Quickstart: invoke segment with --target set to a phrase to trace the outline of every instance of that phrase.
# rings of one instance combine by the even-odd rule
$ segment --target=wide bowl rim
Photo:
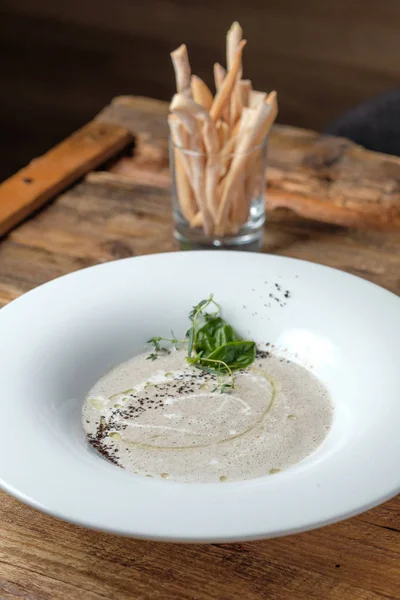
[[[0,472],[0,488],[28,505],[54,517],[65,520],[74,524],[120,535],[135,537],[139,539],[151,539],[157,541],[166,541],[196,543],[209,542],[218,543],[237,541],[264,539],[268,537],[277,537],[318,528],[356,515],[382,503],[400,492],[400,477],[391,489],[381,493],[377,492],[363,503],[341,512],[332,514],[330,518],[326,518],[291,529],[277,527],[273,530],[262,530],[261,525],[259,532],[252,532],[240,534],[234,532],[230,535],[211,535],[207,533],[203,537],[198,534],[194,536],[177,534],[171,536],[163,534],[158,535],[153,532],[148,534],[133,529],[127,526],[114,526],[101,520],[83,518],[44,504],[22,490],[16,488],[4,481]],[[52,288],[60,282],[73,279],[85,278],[88,272],[94,272],[106,274],[108,270],[116,269],[115,264],[137,264],[141,262],[150,262],[164,261],[168,257],[192,256],[195,261],[200,256],[207,257],[211,255],[215,257],[215,250],[195,251],[164,253],[160,253],[128,258],[92,266],[62,276],[54,280],[44,283],[11,302],[0,311],[0,329],[3,321],[11,311],[18,310],[31,300],[35,295],[40,294],[51,286]],[[286,263],[302,266],[307,269],[312,268],[331,271],[347,281],[363,282],[367,289],[380,290],[400,303],[400,299],[396,294],[360,277],[335,268],[295,258],[272,255],[255,255],[281,264]],[[219,256],[230,256],[229,260],[236,256],[242,260],[245,253],[249,257],[255,256],[249,253],[226,251],[218,251]]]

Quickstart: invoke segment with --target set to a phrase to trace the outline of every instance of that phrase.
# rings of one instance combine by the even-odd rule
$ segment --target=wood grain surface
[[[0,496],[0,600],[153,600],[388,600],[400,600],[400,501],[397,497],[379,507],[344,522],[311,532],[279,539],[250,543],[188,546],[138,541],[96,532],[61,522],[23,505],[3,492]],[[121,126],[138,133],[134,155],[116,159],[102,171],[93,172],[7,236],[0,243],[0,305],[4,305],[29,289],[58,276],[90,265],[123,257],[174,250],[166,161],[166,132],[162,115],[166,105],[142,101],[123,100],[124,110],[117,116],[114,108],[105,110],[98,120],[115,120]],[[271,212],[265,232],[264,251],[302,258],[354,273],[400,294],[400,233],[358,230],[302,219],[284,208]],[[127,110],[133,101],[135,110]]]
[[[120,126],[107,123],[91,122],[41,157],[34,160],[27,166],[0,185],[0,236],[6,232],[88,171],[96,167],[125,147],[132,139],[128,132]]]
[[[267,190],[267,209],[289,208],[301,216],[327,223],[373,229],[400,230],[400,158],[368,151],[346,139],[324,136],[312,131],[277,124],[272,130],[268,145]],[[116,98],[113,103],[102,112],[98,118],[102,121],[122,124],[138,136],[138,148],[134,159],[124,158],[113,167],[113,172],[136,180],[147,180],[161,186],[169,187],[168,156],[166,143],[167,131],[166,121],[167,105],[163,102],[127,96]],[[153,129],[149,132],[149,119],[153,124]]]

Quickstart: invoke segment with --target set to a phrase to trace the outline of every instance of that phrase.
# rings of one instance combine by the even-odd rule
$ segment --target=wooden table
[[[0,599],[53,600],[147,599],[178,600],[357,600],[400,599],[400,503],[398,498],[355,518],[309,533],[255,543],[186,546],[137,541],[91,531],[58,521],[25,506],[3,493],[0,497]],[[19,220],[49,196],[88,171],[80,181],[23,224],[13,229],[0,244],[0,305],[4,305],[26,291],[57,276],[101,262],[129,256],[173,250],[165,121],[166,105],[145,99],[119,98],[89,126],[2,187],[25,208],[12,218]],[[281,209],[271,212],[265,234],[265,248],[267,252],[302,258],[350,271],[396,292],[400,293],[400,232],[360,231],[303,219]],[[380,168],[390,166],[392,192],[397,194],[395,182],[400,180],[400,159],[376,155],[333,140],[325,157],[341,148],[335,160],[325,160],[322,180],[319,161],[300,161],[309,171],[300,170],[298,157],[320,155],[318,134],[282,127],[276,128],[270,145],[271,200],[278,206],[287,195],[307,208],[309,196],[334,179],[342,191],[346,186],[337,165],[355,155],[362,172],[368,168],[375,176],[360,180],[368,197],[378,193]],[[109,161],[101,170],[89,171],[129,142],[128,131],[135,133],[135,147]],[[50,178],[60,168],[49,193],[35,177],[47,170]],[[33,192],[27,195],[23,186],[34,186]],[[389,194],[384,182],[379,194]]]

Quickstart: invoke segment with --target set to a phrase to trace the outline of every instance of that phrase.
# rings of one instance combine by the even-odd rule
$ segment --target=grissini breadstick
[[[241,97],[241,101],[242,107],[247,107],[249,106],[250,94],[252,91],[252,83],[250,80],[246,79],[241,79],[238,83],[239,88]]]
[[[197,228],[202,227],[203,223],[203,219],[202,214],[201,212],[198,212],[190,223],[190,227],[193,228]],[[228,224],[226,231],[227,236],[228,235],[233,235],[238,232],[239,227],[234,224]]]
[[[184,110],[177,108],[172,108],[174,100],[173,98],[170,109],[172,113],[178,117],[187,131],[191,141],[191,146],[190,148],[193,152],[189,154],[190,158],[192,177],[192,185],[195,192],[197,205],[203,214],[203,219],[204,229],[207,235],[211,233],[213,224],[212,219],[207,206],[205,188],[205,157],[203,153],[202,143],[198,123],[195,117]],[[184,97],[182,93],[173,97],[180,96]]]
[[[219,160],[218,155],[210,155],[207,160],[206,173],[206,191],[207,205],[210,212],[212,216],[214,223],[216,219],[218,211],[218,207],[217,184],[219,179],[220,171],[220,164]]]
[[[193,219],[190,224],[191,228],[197,228],[202,227],[203,223],[203,219],[202,214],[201,212],[198,212]],[[240,227],[238,225],[234,224],[228,224],[227,228],[226,229],[226,235],[232,235],[236,234]]]
[[[231,207],[229,213],[230,218],[229,219],[230,223],[234,223],[238,221],[238,216],[242,213],[241,206],[244,202],[245,182],[244,172],[246,168],[247,159],[243,161],[242,171],[238,177],[236,184],[231,193]],[[241,140],[251,126],[252,121],[254,118],[255,111],[253,109],[243,108],[240,120],[238,123],[239,127],[238,128],[237,140]]]
[[[175,161],[175,179],[177,194],[183,217],[189,222],[190,227],[203,228],[206,235],[227,236],[237,234],[248,219],[251,204],[256,195],[260,195],[265,176],[263,159],[265,148],[264,142],[277,115],[278,110],[276,92],[267,93],[254,91],[250,80],[242,79],[242,55],[246,41],[242,39],[242,29],[236,21],[228,31],[226,39],[227,71],[218,63],[214,63],[215,97],[202,79],[192,74],[185,44],[181,46],[171,54],[176,76],[177,92],[171,103],[169,123],[174,144],[172,150]]]
[[[174,155],[176,165],[175,168],[175,175],[180,207],[184,216],[190,223],[197,213],[197,205],[193,193],[192,187],[182,164],[182,155],[181,151],[175,148]]]
[[[215,125],[210,116],[208,111],[194,101],[187,98],[181,94],[176,94],[171,102],[170,109],[173,113],[180,115],[184,113],[202,121],[203,125],[202,131],[205,148],[207,156],[206,166],[205,189],[206,205],[214,220],[217,214],[217,202],[216,187],[219,176],[220,166],[218,154],[219,148],[219,140]]]
[[[228,31],[226,38],[226,49],[227,69],[230,70],[232,69],[235,58],[236,53],[240,42],[243,36],[243,32],[242,28],[239,23],[235,20]]]
[[[184,113],[192,118],[201,120],[207,127],[203,130],[205,147],[208,152],[217,152],[219,148],[218,136],[215,125],[210,116],[210,113],[199,104],[179,93],[174,95],[170,104],[170,112],[177,113],[179,117]]]
[[[226,69],[219,63],[214,63],[214,79],[216,90],[218,91],[222,85],[224,79],[226,75]]]
[[[211,108],[213,100],[213,95],[208,87],[201,78],[195,75],[192,75],[191,80],[191,86],[192,94],[194,101],[200,105],[207,110]]]
[[[171,53],[171,57],[175,72],[176,84],[178,93],[182,93],[190,98],[192,97],[191,84],[191,70],[186,46],[187,45],[183,44]]]
[[[246,44],[246,40],[241,40],[238,47],[232,64],[232,68],[228,71],[224,80],[214,99],[213,104],[210,110],[210,116],[215,122],[219,119],[226,104],[229,100],[233,87],[236,81],[237,74],[241,68],[242,54],[244,47]]]
[[[217,188],[217,184],[220,176],[221,166],[219,155],[219,139],[213,121],[210,119],[205,119],[203,129],[205,142],[208,155],[206,169],[206,195],[208,208],[215,222],[217,215],[218,205]]]
[[[191,172],[187,157],[184,152],[184,137],[181,124],[175,115],[169,115],[168,120],[172,138],[175,145],[174,151],[175,171],[175,176],[179,202],[183,214],[190,223],[198,211],[191,183],[192,179]]]
[[[232,226],[236,225],[239,230],[239,224],[241,220],[241,217],[244,211],[244,205],[246,204],[244,200],[246,182],[245,177],[245,167],[243,167],[238,177],[234,188],[232,191],[232,195],[228,217],[223,225],[223,234],[225,234],[227,225]]]
[[[226,76],[226,70],[223,66],[218,63],[214,63],[214,80],[217,93],[221,87]],[[230,119],[230,108],[229,103],[226,103],[225,107],[223,108],[221,116],[224,120],[229,127]]]
[[[237,221],[240,226],[246,223],[252,202],[255,198],[256,194],[261,190],[262,180],[265,176],[265,174],[262,170],[262,163],[264,156],[265,148],[259,146],[249,155],[249,163],[251,160],[251,164],[247,167],[242,201],[237,216]]]
[[[277,93],[273,90],[267,97],[264,103],[265,106],[268,107],[268,113],[265,120],[263,124],[259,129],[255,137],[253,145],[255,149],[256,148],[263,143],[267,136],[271,127],[275,120],[277,116],[278,112]],[[252,165],[258,156],[257,153],[252,153],[249,157],[247,164],[247,169],[250,175],[252,169]]]
[[[219,147],[222,149],[225,145],[229,138],[229,128],[228,124],[224,121],[220,120],[216,122],[216,127],[217,131],[219,140]]]
[[[259,131],[257,136],[255,140],[255,145],[261,144],[261,143],[268,134],[278,114],[277,92],[272,90],[268,95],[265,101],[265,105],[270,107],[269,113],[262,127]]]
[[[203,216],[201,212],[199,211],[190,222],[191,229],[192,228],[198,228],[203,226]]]
[[[249,107],[252,108],[256,108],[261,104],[265,102],[267,98],[267,94],[263,92],[252,90],[249,95]]]
[[[238,214],[238,220],[240,224],[244,224],[247,220],[246,215],[249,211],[255,190],[260,187],[260,177],[263,177],[262,168],[263,153],[265,149],[260,147],[266,139],[273,124],[277,116],[278,112],[277,94],[274,90],[268,96],[265,103],[270,109],[268,114],[254,141],[254,150],[249,156],[247,163],[247,178],[245,186],[245,190],[243,199],[244,207],[240,217]]]
[[[183,128],[182,124],[177,116],[173,114],[168,114],[168,122],[172,139],[175,146],[179,149],[186,150],[185,140],[186,142],[186,129]],[[192,177],[191,168],[189,163],[189,159],[188,155],[183,152],[182,153],[181,163],[189,179],[193,178]]]
[[[237,121],[233,129],[232,130],[231,136],[237,139],[239,129],[240,125],[240,121],[241,120]]]
[[[232,160],[233,155],[237,141],[237,138],[231,136],[227,141],[225,145],[221,150],[220,153],[221,173],[221,177],[224,177]]]
[[[247,119],[250,115],[252,110],[254,110],[247,107],[243,107],[242,110],[241,116],[239,120],[236,124],[232,131],[231,136],[235,141],[235,148],[237,145],[241,138],[240,137],[243,133],[243,127],[246,122]]]
[[[218,213],[215,228],[217,234],[223,235],[224,222],[227,217],[234,187],[240,175],[242,169],[248,157],[247,153],[253,144],[260,127],[262,127],[270,111],[270,107],[264,104],[257,108],[249,121],[248,127],[239,141],[231,166],[225,179],[225,183],[220,204],[218,209]]]
[[[238,121],[240,117],[242,108],[243,107],[242,102],[241,92],[237,81],[232,91],[230,105],[230,117],[231,127],[233,128]]]
[[[229,72],[232,69],[237,51],[242,38],[242,29],[238,22],[234,22],[228,32],[226,40],[227,66]],[[242,76],[242,62],[240,59],[240,64],[236,76],[230,99],[230,124],[232,128],[239,118],[241,113],[241,95],[238,86],[238,82]]]

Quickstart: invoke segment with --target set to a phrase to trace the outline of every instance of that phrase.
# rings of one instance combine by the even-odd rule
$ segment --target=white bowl
[[[0,310],[0,364],[2,432],[0,438],[0,483],[4,489],[26,503],[55,516],[85,526],[136,537],[177,541],[229,541],[273,537],[315,528],[354,515],[388,499],[400,490],[400,374],[398,366],[400,331],[400,298],[380,288],[346,273],[302,261],[267,255],[213,251],[155,255],[118,261],[86,269],[45,284]],[[89,448],[81,429],[81,403],[93,383],[113,366],[142,351],[146,340],[155,334],[184,333],[190,307],[213,291],[226,317],[241,333],[277,345],[277,352],[309,367],[328,387],[335,406],[333,427],[322,445],[304,461],[276,475],[240,482],[220,484],[186,484],[135,476],[107,462]]]

